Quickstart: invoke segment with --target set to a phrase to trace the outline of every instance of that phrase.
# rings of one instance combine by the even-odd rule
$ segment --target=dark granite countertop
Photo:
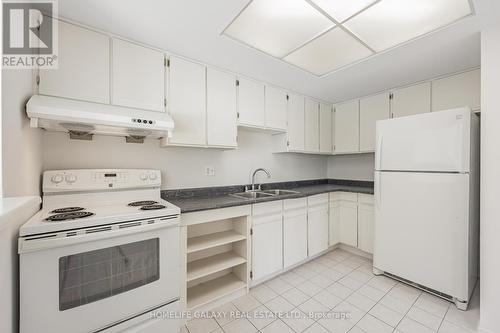
[[[295,194],[291,194],[254,199],[247,199],[239,198],[229,195],[235,193],[244,192],[245,185],[218,187],[212,187],[188,189],[170,190],[165,190],[161,192],[162,198],[179,207],[182,213],[194,212],[199,211],[258,203],[271,201],[305,197],[317,194],[339,191],[372,194],[374,193],[373,182],[329,179],[322,179],[318,180],[312,180],[291,182],[273,183],[262,184],[262,189],[280,189],[293,190],[300,193]]]

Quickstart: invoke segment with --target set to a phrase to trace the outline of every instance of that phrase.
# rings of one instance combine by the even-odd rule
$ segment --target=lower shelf
[[[203,283],[187,289],[187,308],[191,309],[208,303],[230,294],[241,289],[246,288],[246,283],[242,281],[233,274],[228,274],[210,281]]]

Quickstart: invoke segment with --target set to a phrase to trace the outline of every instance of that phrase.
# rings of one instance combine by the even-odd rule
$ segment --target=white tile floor
[[[476,332],[479,318],[479,305],[478,293],[477,289],[467,312],[460,311],[451,303],[389,278],[373,275],[371,261],[342,250],[334,250],[312,261],[256,287],[250,290],[250,294],[214,310],[226,315],[215,319],[195,319],[188,322],[182,332],[197,333],[226,332],[245,333],[261,332],[268,333],[304,332],[311,333],[381,333],[386,332],[409,333],[469,333]],[[247,313],[247,317],[230,315],[243,312]],[[340,314],[346,315],[339,319]],[[289,315],[279,317],[284,313]]]

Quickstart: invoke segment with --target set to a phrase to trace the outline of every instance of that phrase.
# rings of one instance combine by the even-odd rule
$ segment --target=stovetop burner
[[[150,200],[146,200],[148,201],[137,201],[129,203],[128,206],[136,207],[137,206],[146,206],[158,204],[158,202],[156,201]]]
[[[166,206],[165,205],[157,204],[153,204],[151,205],[146,205],[141,207],[140,210],[157,210],[166,208]]]
[[[72,212],[81,211],[85,209],[82,207],[65,207],[63,208],[59,208],[52,211],[50,213],[58,214],[61,213],[68,213]]]
[[[95,213],[78,211],[76,212],[62,213],[50,216],[45,219],[45,221],[52,222],[58,222],[62,221],[78,219],[87,217],[95,215],[93,214]]]

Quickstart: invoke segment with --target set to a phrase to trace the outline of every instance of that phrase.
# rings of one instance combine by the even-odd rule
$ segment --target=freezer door
[[[468,107],[450,110],[423,114],[380,121],[376,122],[376,140],[375,169],[382,171],[418,171],[441,172],[469,172],[471,111]]]
[[[375,222],[374,267],[454,297],[464,300],[469,297],[468,282],[468,246],[469,174],[461,174],[411,173],[401,172],[375,172]]]

